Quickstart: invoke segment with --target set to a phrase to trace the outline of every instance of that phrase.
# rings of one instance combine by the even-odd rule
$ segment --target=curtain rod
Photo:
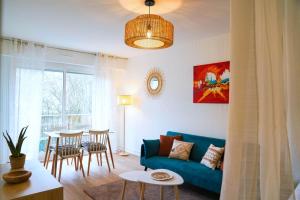
[[[107,56],[112,58],[121,59],[125,59],[127,60],[128,58],[121,57],[113,55],[101,53],[99,52],[91,52],[78,50],[66,48],[50,46],[43,43],[36,42],[32,41],[25,40],[17,38],[7,37],[2,37],[2,36],[0,37],[2,40],[6,40],[11,41],[16,40],[16,41],[21,43],[23,42],[28,44],[29,42],[35,44],[33,45],[42,46],[59,50],[72,51],[70,52],[83,53],[88,54],[96,56],[98,55],[103,56]]]

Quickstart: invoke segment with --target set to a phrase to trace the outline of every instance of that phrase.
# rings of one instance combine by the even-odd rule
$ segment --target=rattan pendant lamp
[[[137,16],[136,18],[131,20],[126,23],[125,28],[125,43],[129,46],[134,48],[147,49],[159,49],[171,47],[173,43],[174,27],[172,23],[162,18],[160,15],[150,14],[150,8],[155,5],[155,0],[145,0],[145,5],[149,7],[149,13]]]

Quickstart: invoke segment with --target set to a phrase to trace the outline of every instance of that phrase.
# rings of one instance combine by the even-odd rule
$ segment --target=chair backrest
[[[89,130],[90,139],[89,144],[89,151],[92,152],[99,152],[105,150],[106,150],[106,146],[108,142],[108,137],[109,129],[107,130],[99,131],[93,130]]]
[[[76,133],[60,133],[60,135],[61,155],[62,157],[66,157],[79,154],[80,153],[82,137],[83,131]]]

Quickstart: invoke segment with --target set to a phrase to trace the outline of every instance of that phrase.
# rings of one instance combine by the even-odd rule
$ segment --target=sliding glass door
[[[42,104],[42,112],[41,129],[42,133],[49,131],[54,131],[59,130],[64,127],[63,126],[62,113],[63,115],[63,72],[46,71],[44,72],[43,87],[43,92],[42,97],[43,95]]]
[[[72,73],[66,73],[66,103],[64,116],[65,120],[65,124],[67,129],[79,129],[81,130],[90,128],[92,123],[92,92],[93,76],[91,75]]]
[[[44,151],[47,138],[46,132],[56,131],[59,132],[65,130],[88,130],[92,125],[92,91],[94,76],[87,74],[75,73],[60,71],[46,71],[44,73],[42,97],[42,105],[41,128],[41,132],[40,151]]]

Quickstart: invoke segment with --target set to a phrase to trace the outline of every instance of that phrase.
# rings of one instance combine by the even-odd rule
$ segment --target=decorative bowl
[[[164,181],[169,180],[173,178],[173,176],[165,172],[156,171],[156,172],[151,173],[151,178],[158,181]]]
[[[17,170],[11,171],[7,173],[3,174],[2,178],[8,183],[10,183],[14,184],[24,182],[28,180],[31,176],[32,173],[29,171],[25,170],[21,169],[23,170]]]

